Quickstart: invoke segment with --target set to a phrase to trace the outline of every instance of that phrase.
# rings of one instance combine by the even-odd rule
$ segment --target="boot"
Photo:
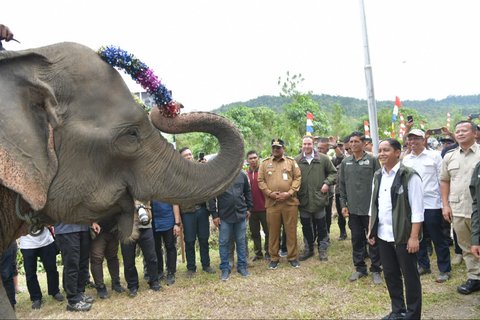
[[[299,256],[299,260],[302,261],[304,261],[308,259],[313,256],[314,256],[314,250],[310,249],[311,250],[305,250],[302,255]]]
[[[327,250],[323,249],[319,249],[319,260],[322,261],[328,261]]]

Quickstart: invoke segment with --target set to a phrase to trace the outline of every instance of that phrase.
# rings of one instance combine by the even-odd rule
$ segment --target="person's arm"
[[[340,203],[342,216],[347,217],[349,216],[349,212],[347,204],[346,186],[345,175],[345,158],[340,165],[340,169],[338,171],[338,175],[337,186],[339,189]]]
[[[261,163],[259,168],[258,175],[258,179],[257,177],[259,189],[263,192],[265,196],[273,199],[277,198],[273,194],[272,190],[269,189],[265,180],[265,172],[264,168],[263,163]]]
[[[328,191],[328,187],[332,185],[335,185],[337,177],[337,171],[335,167],[330,159],[327,159],[326,163],[326,167],[325,171],[326,175],[326,178],[324,182],[324,185],[327,185],[327,190],[325,191],[322,190],[324,193]]]
[[[244,187],[243,191],[247,208],[247,219],[249,218],[250,214],[250,213],[253,209],[253,201],[252,197],[251,188],[250,184],[248,180],[248,177],[245,173],[244,175]]]
[[[421,227],[424,220],[423,186],[421,178],[418,174],[413,174],[408,183],[408,197],[410,205],[411,211],[411,219],[412,227],[407,244],[407,251],[410,253],[414,253],[418,252],[419,248],[419,239]]]
[[[175,224],[173,229],[174,233],[175,236],[179,236],[181,232],[182,222],[181,218],[179,205],[173,205],[172,207],[174,215],[174,218]]]
[[[419,251],[419,236],[422,223],[423,222],[418,222],[420,223],[412,223],[412,227],[411,231],[410,236],[407,243],[407,249],[408,253],[415,253]]]

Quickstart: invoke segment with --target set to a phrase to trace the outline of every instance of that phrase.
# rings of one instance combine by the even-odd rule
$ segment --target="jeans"
[[[27,286],[31,301],[40,300],[42,299],[42,294],[37,275],[37,262],[38,258],[43,262],[47,277],[48,294],[53,296],[59,292],[59,275],[56,264],[56,245],[53,241],[51,244],[43,247],[32,249],[21,249],[24,261],[24,266]]]
[[[98,287],[104,285],[103,262],[105,258],[107,261],[107,266],[110,274],[112,285],[116,284],[120,284],[118,251],[119,243],[118,232],[110,232],[102,230],[91,243],[90,254],[91,272],[95,283]]]
[[[139,285],[139,281],[137,269],[135,263],[135,256],[137,243],[138,243],[142,251],[146,263],[148,276],[149,276],[149,284],[151,284],[158,281],[158,266],[157,257],[155,251],[155,245],[152,228],[140,228],[139,230],[140,234],[137,242],[121,243],[121,249],[124,265],[124,274],[128,289],[138,289]]]
[[[175,274],[176,272],[177,256],[176,237],[173,232],[173,228],[165,231],[158,232],[154,232],[155,247],[158,263],[158,273],[160,277],[164,275],[164,269],[163,248],[162,241],[165,245],[166,253],[166,267],[168,274]]]
[[[184,236],[187,266],[187,270],[196,271],[195,241],[198,239],[200,250],[200,257],[203,270],[204,268],[210,267],[209,246],[210,225],[209,218],[209,213],[205,207],[199,207],[196,211],[183,213],[181,214],[183,227],[184,227]]]
[[[423,232],[423,238],[420,244],[420,249],[418,253],[418,265],[426,269],[430,269],[430,262],[428,254],[426,238],[429,238],[433,241],[434,247],[437,257],[437,264],[439,271],[444,273],[451,271],[450,256],[448,241],[448,239],[443,232],[442,228],[443,218],[441,209],[425,209],[424,213]]]
[[[231,271],[229,262],[230,250],[230,246],[231,236],[235,239],[237,254],[237,270],[245,269],[247,268],[246,251],[245,239],[246,235],[246,219],[242,221],[234,223],[229,223],[221,220],[220,224],[219,233],[219,249],[221,262],[220,267],[221,270],[226,270]]]
[[[16,303],[15,296],[15,289],[13,279],[15,272],[17,245],[15,241],[0,255],[0,263],[1,279],[6,292],[8,298],[13,308],[14,308]]]
[[[83,231],[56,235],[56,240],[60,249],[62,257],[62,262],[64,267],[63,272],[63,286],[67,295],[67,299],[70,304],[74,304],[82,300],[82,294],[85,290],[85,286],[89,276],[89,261],[90,239],[90,235],[89,231]]]

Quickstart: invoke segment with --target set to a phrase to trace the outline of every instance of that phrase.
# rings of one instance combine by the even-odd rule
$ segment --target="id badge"
[[[288,175],[285,171],[282,175],[284,181],[288,181]]]

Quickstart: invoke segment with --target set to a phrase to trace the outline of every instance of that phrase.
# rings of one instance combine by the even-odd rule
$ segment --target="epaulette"
[[[288,159],[295,160],[293,157],[289,156],[284,156]]]
[[[271,157],[268,157],[261,160],[263,162],[269,159],[271,159]]]
[[[457,147],[449,150],[444,154],[446,155],[458,149],[459,147],[460,146]]]

